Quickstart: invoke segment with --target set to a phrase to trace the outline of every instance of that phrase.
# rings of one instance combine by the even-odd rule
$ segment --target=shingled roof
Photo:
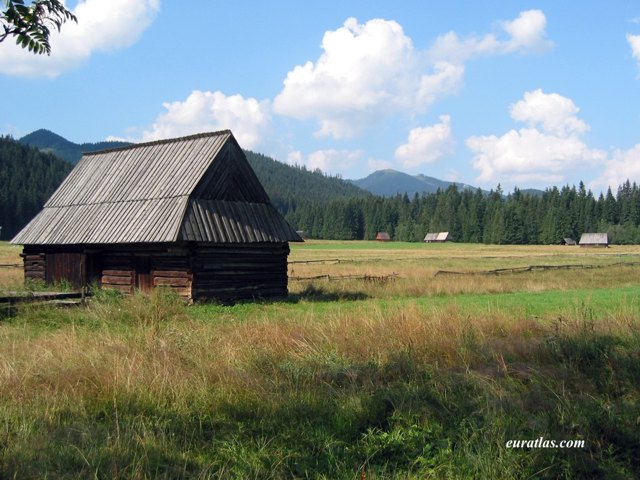
[[[77,165],[45,204],[43,209],[11,242],[20,244],[91,244],[158,243],[184,241],[227,243],[285,242],[302,240],[295,231],[275,209],[231,132],[227,130],[179,138],[138,144],[126,147],[85,154]]]
[[[602,245],[607,246],[609,242],[608,233],[583,233],[579,241],[579,245]]]
[[[435,233],[427,233],[424,239],[424,242],[444,242],[450,240],[449,236],[449,232],[439,232]]]

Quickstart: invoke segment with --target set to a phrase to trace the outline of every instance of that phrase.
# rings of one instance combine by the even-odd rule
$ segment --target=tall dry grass
[[[111,396],[119,394],[144,394],[166,399],[187,407],[191,396],[213,389],[225,394],[245,390],[268,392],[277,384],[293,380],[281,368],[285,363],[304,369],[307,383],[326,380],[327,369],[343,369],[347,380],[353,375],[348,366],[369,364],[378,367],[392,363],[401,355],[410,355],[413,364],[425,368],[436,366],[449,369],[503,367],[504,362],[540,361],[531,356],[545,340],[560,333],[570,336],[582,332],[585,327],[581,312],[568,311],[561,322],[542,322],[501,313],[472,315],[460,312],[456,307],[428,308],[410,302],[383,309],[370,304],[354,310],[335,311],[329,315],[308,311],[302,316],[234,324],[197,321],[189,318],[188,310],[169,295],[157,294],[149,298],[139,295],[118,300],[92,302],[86,311],[64,312],[68,316],[52,329],[44,329],[37,334],[25,335],[26,324],[8,325],[0,329],[0,398],[17,403],[59,398],[79,400],[87,396]],[[635,336],[639,322],[632,311],[622,309],[613,316],[589,323],[591,334]]]
[[[23,277],[22,260],[20,256],[19,256],[22,250],[21,246],[11,245],[6,242],[0,242],[0,291],[7,290],[20,290],[23,286]]]
[[[150,297],[139,295],[124,298],[104,293],[83,309],[68,310],[28,307],[0,327],[0,476],[34,477],[203,478],[305,478],[390,478],[469,477],[516,478],[522,474],[557,479],[578,468],[594,476],[613,468],[625,475],[640,467],[623,445],[638,437],[628,427],[638,408],[621,409],[640,399],[632,387],[640,378],[636,355],[640,348],[640,325],[636,310],[624,308],[597,319],[587,305],[566,308],[554,322],[515,317],[501,312],[470,314],[454,307],[432,308],[408,301],[385,307],[367,301],[344,309],[283,309],[276,305],[254,305],[247,320],[232,322],[215,317],[196,319],[178,299],[159,291]],[[534,437],[589,439],[589,449],[581,452],[556,452],[552,461],[546,452],[530,452],[524,456],[504,448],[505,439]],[[626,437],[612,439],[600,430],[603,426]],[[603,408],[612,412],[603,424]]]
[[[308,290],[310,285],[341,298],[358,293],[363,297],[374,298],[452,296],[463,294],[483,294],[519,292],[568,291],[577,289],[629,287],[635,285],[640,277],[640,265],[603,265],[593,268],[570,268],[570,269],[492,274],[483,274],[486,270],[471,271],[466,274],[436,274],[437,270],[430,266],[411,263],[396,263],[389,267],[381,266],[336,265],[310,266],[306,271],[306,276],[329,275],[331,279],[305,280],[289,279],[289,289],[292,294],[299,295]],[[341,278],[349,275],[360,277],[366,275],[374,277],[381,277],[382,281],[369,281],[361,279]],[[294,272],[300,272],[299,266]]]

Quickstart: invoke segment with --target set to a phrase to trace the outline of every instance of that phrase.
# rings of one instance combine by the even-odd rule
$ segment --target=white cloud
[[[428,56],[435,61],[441,61],[445,60],[456,64],[461,64],[475,57],[486,54],[496,54],[500,49],[500,43],[493,33],[480,38],[472,36],[462,40],[457,33],[452,31],[438,37],[433,45],[428,52]]]
[[[510,107],[510,114],[513,119],[528,124],[533,127],[540,126],[542,130],[559,136],[566,136],[587,131],[589,127],[581,120],[576,117],[579,110],[575,105],[572,100],[555,93],[545,94],[541,89],[525,93],[524,98]]]
[[[218,91],[214,92],[193,91],[184,101],[169,102],[162,104],[167,111],[159,116],[151,128],[143,133],[143,141],[176,137],[208,131],[227,129],[231,130],[241,146],[248,149],[254,148],[262,142],[271,125],[269,113],[269,105],[267,101],[260,102],[253,98],[244,98],[240,95],[227,96]]]
[[[620,185],[629,180],[632,182],[640,182],[640,144],[637,144],[629,150],[617,150],[613,153],[612,158],[605,163],[605,167],[603,173],[595,181],[590,184],[591,189],[599,187],[603,190],[610,187],[614,190]]]
[[[318,169],[325,173],[329,174],[350,169],[359,161],[363,153],[361,150],[345,150],[327,149],[325,150],[318,150],[311,153],[305,157],[300,151],[294,151],[289,154],[287,159],[287,163],[306,167],[311,170]]]
[[[540,90],[525,93],[524,99],[511,106],[512,119],[528,123],[531,127],[518,130],[511,130],[501,136],[474,136],[467,139],[466,144],[475,155],[471,166],[481,172],[476,181],[489,184],[503,183],[557,183],[562,182],[567,171],[580,167],[598,165],[606,160],[606,152],[589,148],[579,136],[589,128],[586,124],[575,116],[578,110],[570,99],[556,94],[545,94]]]
[[[443,156],[453,151],[453,138],[450,123],[450,116],[444,115],[440,117],[440,123],[431,126],[412,129],[409,134],[407,143],[398,147],[395,152],[395,157],[405,168],[414,168],[427,163],[432,163],[438,160]]]
[[[455,92],[461,85],[464,72],[463,62],[483,54],[502,54],[517,51],[542,50],[551,44],[545,38],[546,18],[542,12],[534,10],[522,13],[515,20],[501,24],[507,40],[500,40],[493,33],[482,38],[461,39],[453,31],[441,37],[427,53],[414,49],[412,41],[397,22],[376,18],[361,25],[355,18],[348,18],[341,28],[325,33],[321,45],[323,52],[315,62],[309,61],[292,69],[286,76],[283,89],[273,102],[274,113],[299,119],[315,119],[319,124],[317,135],[338,138],[352,137],[365,128],[393,115],[409,115],[421,112],[444,95]]]
[[[449,93],[456,92],[462,84],[462,80],[464,73],[464,66],[442,61],[437,61],[433,68],[433,73],[422,75],[416,97],[418,105],[428,106],[435,102],[438,98]]]
[[[487,34],[482,37],[470,36],[462,40],[456,32],[450,32],[439,37],[429,51],[428,56],[434,60],[445,60],[453,63],[460,64],[477,57],[488,55],[495,55],[516,52],[524,53],[535,52],[544,52],[552,47],[553,43],[546,38],[546,18],[543,12],[539,10],[528,10],[520,13],[516,19],[498,23],[503,28],[501,32]],[[507,39],[501,39],[506,32]]]
[[[506,51],[533,52],[541,52],[547,50],[553,46],[553,43],[546,38],[546,18],[543,12],[539,10],[530,10],[521,13],[515,20],[502,23],[503,29],[509,34],[511,38],[505,42],[504,47]]]
[[[562,137],[541,132],[532,128],[517,130],[511,130],[500,137],[492,136],[475,136],[467,139],[467,146],[476,154],[471,165],[481,173],[476,180],[483,183],[538,181],[558,182],[563,179],[562,173],[584,162],[590,165],[605,158],[605,154],[596,150],[592,150],[576,136]]]
[[[290,165],[295,166],[300,166],[304,165],[302,152],[297,150],[298,151],[293,151],[288,154],[285,162]]]
[[[640,67],[640,35],[626,34],[626,38],[630,46],[632,51],[632,55],[636,60]]]
[[[373,117],[384,115],[389,111],[409,107],[411,103],[411,92],[416,90],[418,80],[417,61],[412,43],[398,23],[379,19],[370,20],[365,24],[359,24],[355,18],[349,18],[339,30],[326,32],[322,42],[323,53],[315,64],[309,61],[301,66],[297,66],[287,74],[282,92],[274,99],[274,112],[299,119],[316,118],[320,123],[319,135],[330,135],[336,138],[342,138],[352,136]]]
[[[35,55],[16,45],[12,37],[6,39],[0,51],[0,73],[18,76],[45,76],[53,78],[85,61],[96,51],[110,51],[127,47],[135,43],[152,22],[160,8],[160,0],[85,0],[79,2],[73,12],[77,17],[78,23],[68,22],[63,24],[60,33],[55,28],[51,30],[50,42],[52,47],[51,55]]]

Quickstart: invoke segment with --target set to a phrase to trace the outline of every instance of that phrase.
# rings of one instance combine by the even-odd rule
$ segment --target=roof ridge
[[[121,147],[114,147],[106,149],[87,152],[83,152],[82,156],[88,156],[107,153],[115,151],[123,151],[137,148],[163,144],[174,143],[182,141],[208,137],[219,136],[227,134],[232,136],[233,135],[230,129],[224,129],[224,130],[209,132],[203,132],[180,137],[170,138],[138,143],[133,143],[133,144]]]

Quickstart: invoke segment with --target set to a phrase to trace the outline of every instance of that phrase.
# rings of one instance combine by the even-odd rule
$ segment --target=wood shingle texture
[[[157,286],[169,287],[190,300],[214,298],[227,300],[240,298],[287,295],[288,241],[303,241],[274,207],[231,132],[225,130],[86,154],[45,204],[43,209],[11,242],[24,245],[25,278],[51,282],[66,280],[77,285],[93,282],[129,293],[136,288],[147,290]]]

